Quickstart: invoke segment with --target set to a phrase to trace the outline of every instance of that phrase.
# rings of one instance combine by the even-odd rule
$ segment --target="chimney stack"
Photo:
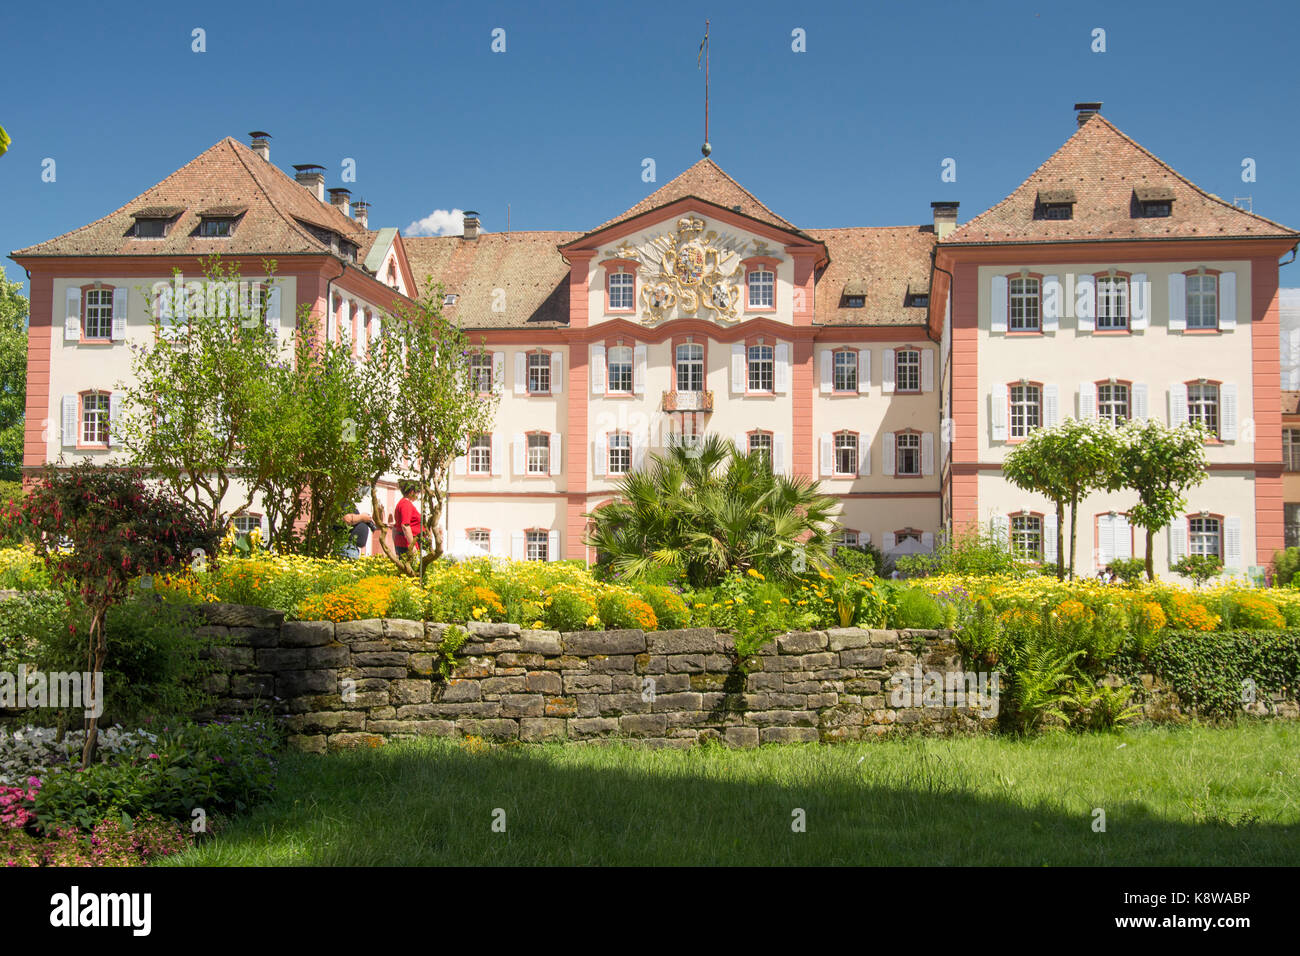
[[[368,228],[368,210],[370,203],[363,200],[359,199],[352,204],[352,212],[354,220],[363,228]]]
[[[464,211],[463,239],[478,239],[480,232],[480,225],[479,214],[475,211]]]
[[[270,134],[263,131],[253,131],[248,134],[251,138],[250,147],[257,155],[265,161],[269,161],[270,148],[269,145]]]
[[[1097,115],[1100,111],[1102,106],[1102,102],[1087,102],[1085,103],[1075,103],[1074,106],[1077,116],[1077,126],[1082,127],[1092,116]]]
[[[328,190],[330,204],[339,208],[345,216],[349,214],[350,202],[350,190],[345,187],[336,187]]]
[[[324,167],[316,164],[300,164],[294,166],[296,181],[312,192],[318,201],[324,202]]]
[[[934,232],[940,241],[957,228],[958,220],[958,213],[959,201],[937,201],[931,203],[933,215]]]

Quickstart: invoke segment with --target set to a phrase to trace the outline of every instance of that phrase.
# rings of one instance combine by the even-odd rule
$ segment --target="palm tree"
[[[675,446],[651,458],[646,467],[626,473],[620,481],[616,500],[585,516],[593,523],[588,545],[596,548],[600,562],[632,577],[667,568],[696,587],[714,584],[730,570],[756,570],[768,577],[785,578],[827,562],[836,500],[822,494],[816,481],[803,476],[791,478],[773,473],[767,455],[741,453],[731,441],[712,435],[692,449]]]

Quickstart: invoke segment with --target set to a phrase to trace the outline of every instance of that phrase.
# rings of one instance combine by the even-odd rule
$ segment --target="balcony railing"
[[[664,412],[676,412],[695,411],[709,412],[713,411],[713,394],[712,390],[700,391],[674,391],[663,391],[662,408]]]

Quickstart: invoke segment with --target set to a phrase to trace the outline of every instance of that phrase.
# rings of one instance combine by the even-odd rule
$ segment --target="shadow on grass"
[[[1225,822],[1198,822],[1155,813],[1112,780],[1109,787],[1127,798],[1100,805],[1106,814],[1106,832],[1094,832],[1093,801],[1073,788],[1059,797],[990,794],[957,765],[940,766],[924,757],[890,764],[857,761],[870,747],[764,748],[736,760],[722,752],[682,755],[609,747],[509,747],[477,750],[442,741],[422,741],[325,757],[287,756],[277,797],[198,849],[171,862],[184,865],[945,865],[1292,865],[1300,855],[1300,827],[1228,815]],[[803,811],[807,831],[793,831],[798,809]]]

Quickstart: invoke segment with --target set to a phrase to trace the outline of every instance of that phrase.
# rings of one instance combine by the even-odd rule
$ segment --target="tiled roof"
[[[669,182],[623,213],[590,231],[598,232],[615,224],[688,197],[695,197],[738,212],[751,218],[785,230],[798,231],[793,224],[774,213],[721,169],[716,163],[706,158],[699,161]]]
[[[60,236],[12,253],[16,256],[197,255],[295,254],[328,253],[330,249],[300,224],[304,222],[338,233],[366,251],[374,237],[338,208],[316,200],[313,194],[279,169],[230,137],[226,137],[164,180],[101,219]],[[229,238],[198,238],[196,232],[201,213],[246,209],[234,233]],[[167,212],[179,208],[184,209],[162,239],[138,239],[128,236],[137,214]]]
[[[580,233],[552,231],[483,233],[473,240],[459,236],[437,237],[402,237],[418,287],[422,288],[427,275],[444,285],[446,293],[458,296],[446,312],[466,329],[558,327],[567,326],[569,318],[569,267],[556,247],[578,237]],[[503,304],[503,311],[494,311],[494,304]]]
[[[931,258],[936,239],[932,226],[912,226],[829,229],[811,229],[806,231],[809,236],[825,243],[829,250],[830,264],[817,276],[814,303],[814,323],[822,325],[861,326],[925,325],[928,315],[927,307],[905,305],[910,286],[913,292],[929,291]],[[846,286],[856,291],[864,285],[866,299],[864,308],[853,309],[843,307]]]
[[[1300,235],[1268,219],[1237,208],[1230,203],[1195,186],[1098,114],[1091,117],[1008,198],[962,225],[944,239],[944,245],[1057,241],[1195,238],[1283,237]],[[1046,194],[1074,191],[1073,218],[1066,220],[1034,219],[1035,204],[1040,192]],[[1172,216],[1142,219],[1133,215],[1137,198],[1172,197]]]

